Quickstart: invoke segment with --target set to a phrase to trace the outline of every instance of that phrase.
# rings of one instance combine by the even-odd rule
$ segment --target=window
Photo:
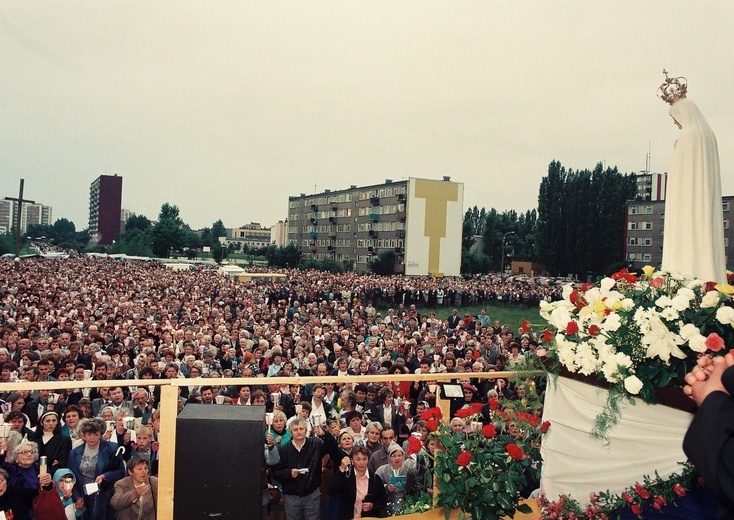
[[[728,212],[730,209],[730,201],[723,201],[722,204],[722,208],[724,212]]]
[[[729,229],[729,220],[727,219],[726,218],[723,222],[723,228],[725,229]]]
[[[628,212],[631,215],[635,215],[639,213],[639,206],[630,206]]]
[[[628,230],[638,230],[639,228],[639,222],[628,222]]]

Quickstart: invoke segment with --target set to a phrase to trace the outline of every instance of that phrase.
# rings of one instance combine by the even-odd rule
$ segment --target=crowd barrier
[[[500,372],[442,373],[400,375],[380,375],[339,377],[335,376],[315,376],[196,379],[181,378],[175,379],[113,380],[115,385],[123,387],[148,387],[153,385],[161,387],[161,399],[159,405],[161,412],[161,421],[158,483],[159,482],[157,519],[173,519],[173,512],[176,435],[176,419],[178,412],[178,387],[190,386],[193,382],[218,386],[248,385],[259,386],[270,384],[297,384],[302,385],[318,383],[376,383],[410,381],[428,381],[447,382],[464,378],[481,379],[514,378],[519,375],[530,377],[541,372],[525,372],[504,371]],[[113,382],[108,380],[82,382],[76,381],[54,382],[17,382],[0,384],[0,391],[24,390],[55,390],[108,387]],[[436,394],[436,405],[441,408],[445,417],[449,417],[450,401],[441,397],[440,385]]]

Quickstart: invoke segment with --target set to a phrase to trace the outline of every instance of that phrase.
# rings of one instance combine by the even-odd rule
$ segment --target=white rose
[[[723,306],[716,310],[716,319],[724,325],[729,325],[734,323],[734,308],[727,306]]]
[[[706,293],[702,299],[701,304],[701,308],[711,308],[715,307],[719,304],[720,300],[720,296],[718,291],[713,290]]]
[[[625,378],[624,382],[624,386],[627,391],[631,394],[636,395],[639,393],[643,386],[642,382],[636,375],[632,375]]]
[[[634,308],[635,304],[633,299],[630,298],[626,298],[622,300],[622,309],[627,312],[631,311]]]
[[[688,344],[690,349],[695,352],[699,353],[703,353],[707,351],[706,341],[706,337],[700,334],[697,334],[690,338]]]
[[[690,323],[684,325],[680,328],[679,335],[685,340],[689,340],[697,335],[700,335],[700,331],[698,327]]]
[[[600,284],[602,292],[608,292],[616,283],[615,279],[609,278],[607,277],[602,280]]]

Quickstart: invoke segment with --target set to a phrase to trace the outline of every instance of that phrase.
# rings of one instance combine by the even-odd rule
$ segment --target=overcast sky
[[[655,97],[664,69],[689,78],[689,95],[700,107],[718,138],[724,194],[734,195],[734,45],[731,40],[734,1],[531,2],[493,1],[196,1],[0,1],[0,197],[17,195],[19,178],[25,178],[25,197],[53,206],[53,218],[67,217],[80,229],[87,228],[89,184],[102,173],[123,175],[123,207],[156,220],[162,203],[178,204],[183,219],[194,228],[209,226],[220,217],[228,228],[255,221],[267,226],[287,217],[287,196],[415,177],[440,179],[444,174],[465,185],[465,205],[523,211],[536,207],[539,183],[552,159],[574,169],[592,168],[600,160],[625,172],[644,171],[649,148],[652,171],[667,171],[677,133],[664,103]]]

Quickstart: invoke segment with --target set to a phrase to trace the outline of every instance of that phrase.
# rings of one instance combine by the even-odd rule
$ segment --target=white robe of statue
[[[682,98],[671,106],[669,113],[681,127],[668,176],[666,194],[662,268],[708,281],[726,282],[726,268],[720,171],[717,141],[710,127],[695,103],[687,98]]]

